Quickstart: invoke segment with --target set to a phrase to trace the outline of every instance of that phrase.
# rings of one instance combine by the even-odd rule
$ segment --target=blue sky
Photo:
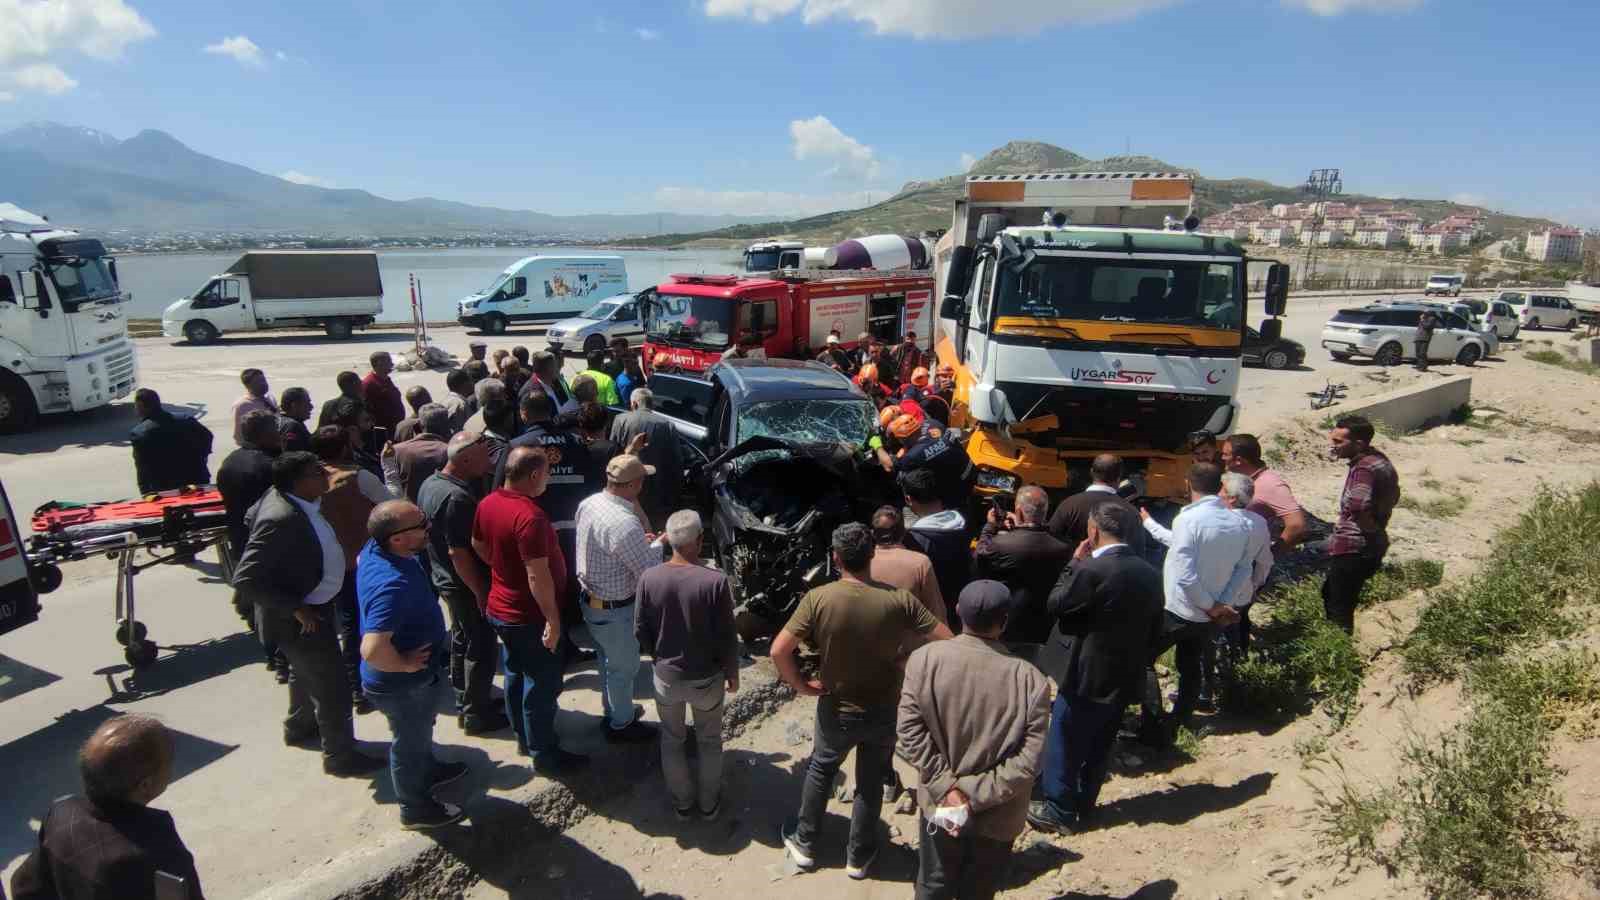
[[[401,198],[424,196],[560,213],[671,210],[754,214],[819,211],[881,198],[909,180],[942,176],[1010,139],[1043,139],[1094,158],[1131,149],[1216,176],[1251,176],[1296,184],[1314,167],[1342,167],[1347,191],[1456,199],[1600,227],[1600,180],[1597,175],[1600,5],[1565,0],[1547,5],[1458,0],[699,0],[419,4],[397,0],[292,0],[247,4],[192,0],[0,0],[0,56],[0,129],[43,118],[129,136],[146,127],[166,130],[198,150],[269,172]]]

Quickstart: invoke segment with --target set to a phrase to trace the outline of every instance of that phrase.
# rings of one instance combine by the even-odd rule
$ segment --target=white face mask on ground
[[[967,823],[970,817],[970,810],[966,804],[955,806],[940,806],[936,808],[928,820],[928,830],[930,835],[935,833],[935,829],[941,828],[953,835],[959,832]]]

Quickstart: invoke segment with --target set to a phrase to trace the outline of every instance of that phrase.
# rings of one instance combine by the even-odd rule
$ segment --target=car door
[[[1556,301],[1559,307],[1561,323],[1567,327],[1571,327],[1575,325],[1578,319],[1575,309],[1567,298],[1558,298]]]
[[[1455,361],[1461,349],[1476,334],[1470,323],[1454,313],[1437,313],[1438,322],[1429,347],[1429,360]]]
[[[607,331],[609,338],[626,338],[631,346],[642,341],[643,333],[640,322],[638,301],[634,300],[619,304],[611,315]]]

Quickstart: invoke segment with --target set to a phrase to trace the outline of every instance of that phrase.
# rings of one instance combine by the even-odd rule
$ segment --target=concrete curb
[[[522,858],[538,843],[558,836],[601,806],[630,793],[637,786],[653,783],[659,768],[659,748],[653,743],[628,747],[610,747],[595,756],[593,765],[582,775],[564,782],[538,778],[534,786],[510,796],[476,796],[468,801],[470,827],[451,828],[432,835],[397,831],[384,835],[380,841],[329,860],[324,865],[251,895],[251,900],[287,900],[292,897],[329,900],[393,900],[458,896],[480,880],[483,872]],[[772,666],[763,659],[741,671],[741,690],[727,702],[724,715],[724,740],[730,740],[773,715],[796,695],[777,676]]]

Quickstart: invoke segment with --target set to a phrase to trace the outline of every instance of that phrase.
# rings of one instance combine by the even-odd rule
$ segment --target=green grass
[[[1174,743],[1175,749],[1187,756],[1192,760],[1198,760],[1204,752],[1202,745],[1201,737],[1187,727],[1180,727],[1175,734]]]
[[[1327,621],[1321,604],[1320,579],[1304,579],[1277,589],[1259,608],[1270,612],[1257,627],[1250,656],[1236,665],[1234,682],[1223,687],[1222,704],[1231,712],[1280,719],[1308,712],[1319,704],[1337,726],[1342,726],[1358,707],[1360,688],[1367,664],[1348,635]]]
[[[1429,498],[1419,498],[1412,494],[1404,494],[1397,504],[1398,508],[1409,510],[1430,518],[1442,519],[1453,518],[1464,511],[1469,502],[1467,497],[1458,493],[1449,493],[1441,496]]]
[[[1395,563],[1386,563],[1364,586],[1360,601],[1362,607],[1386,604],[1401,597],[1411,590],[1432,588],[1441,583],[1443,578],[1443,564],[1435,560],[1417,558]]]
[[[1525,353],[1526,358],[1537,362],[1555,366],[1593,377],[1600,377],[1600,367],[1592,363],[1576,358],[1576,347],[1566,348],[1574,353],[1572,359],[1555,350],[1538,350]]]

